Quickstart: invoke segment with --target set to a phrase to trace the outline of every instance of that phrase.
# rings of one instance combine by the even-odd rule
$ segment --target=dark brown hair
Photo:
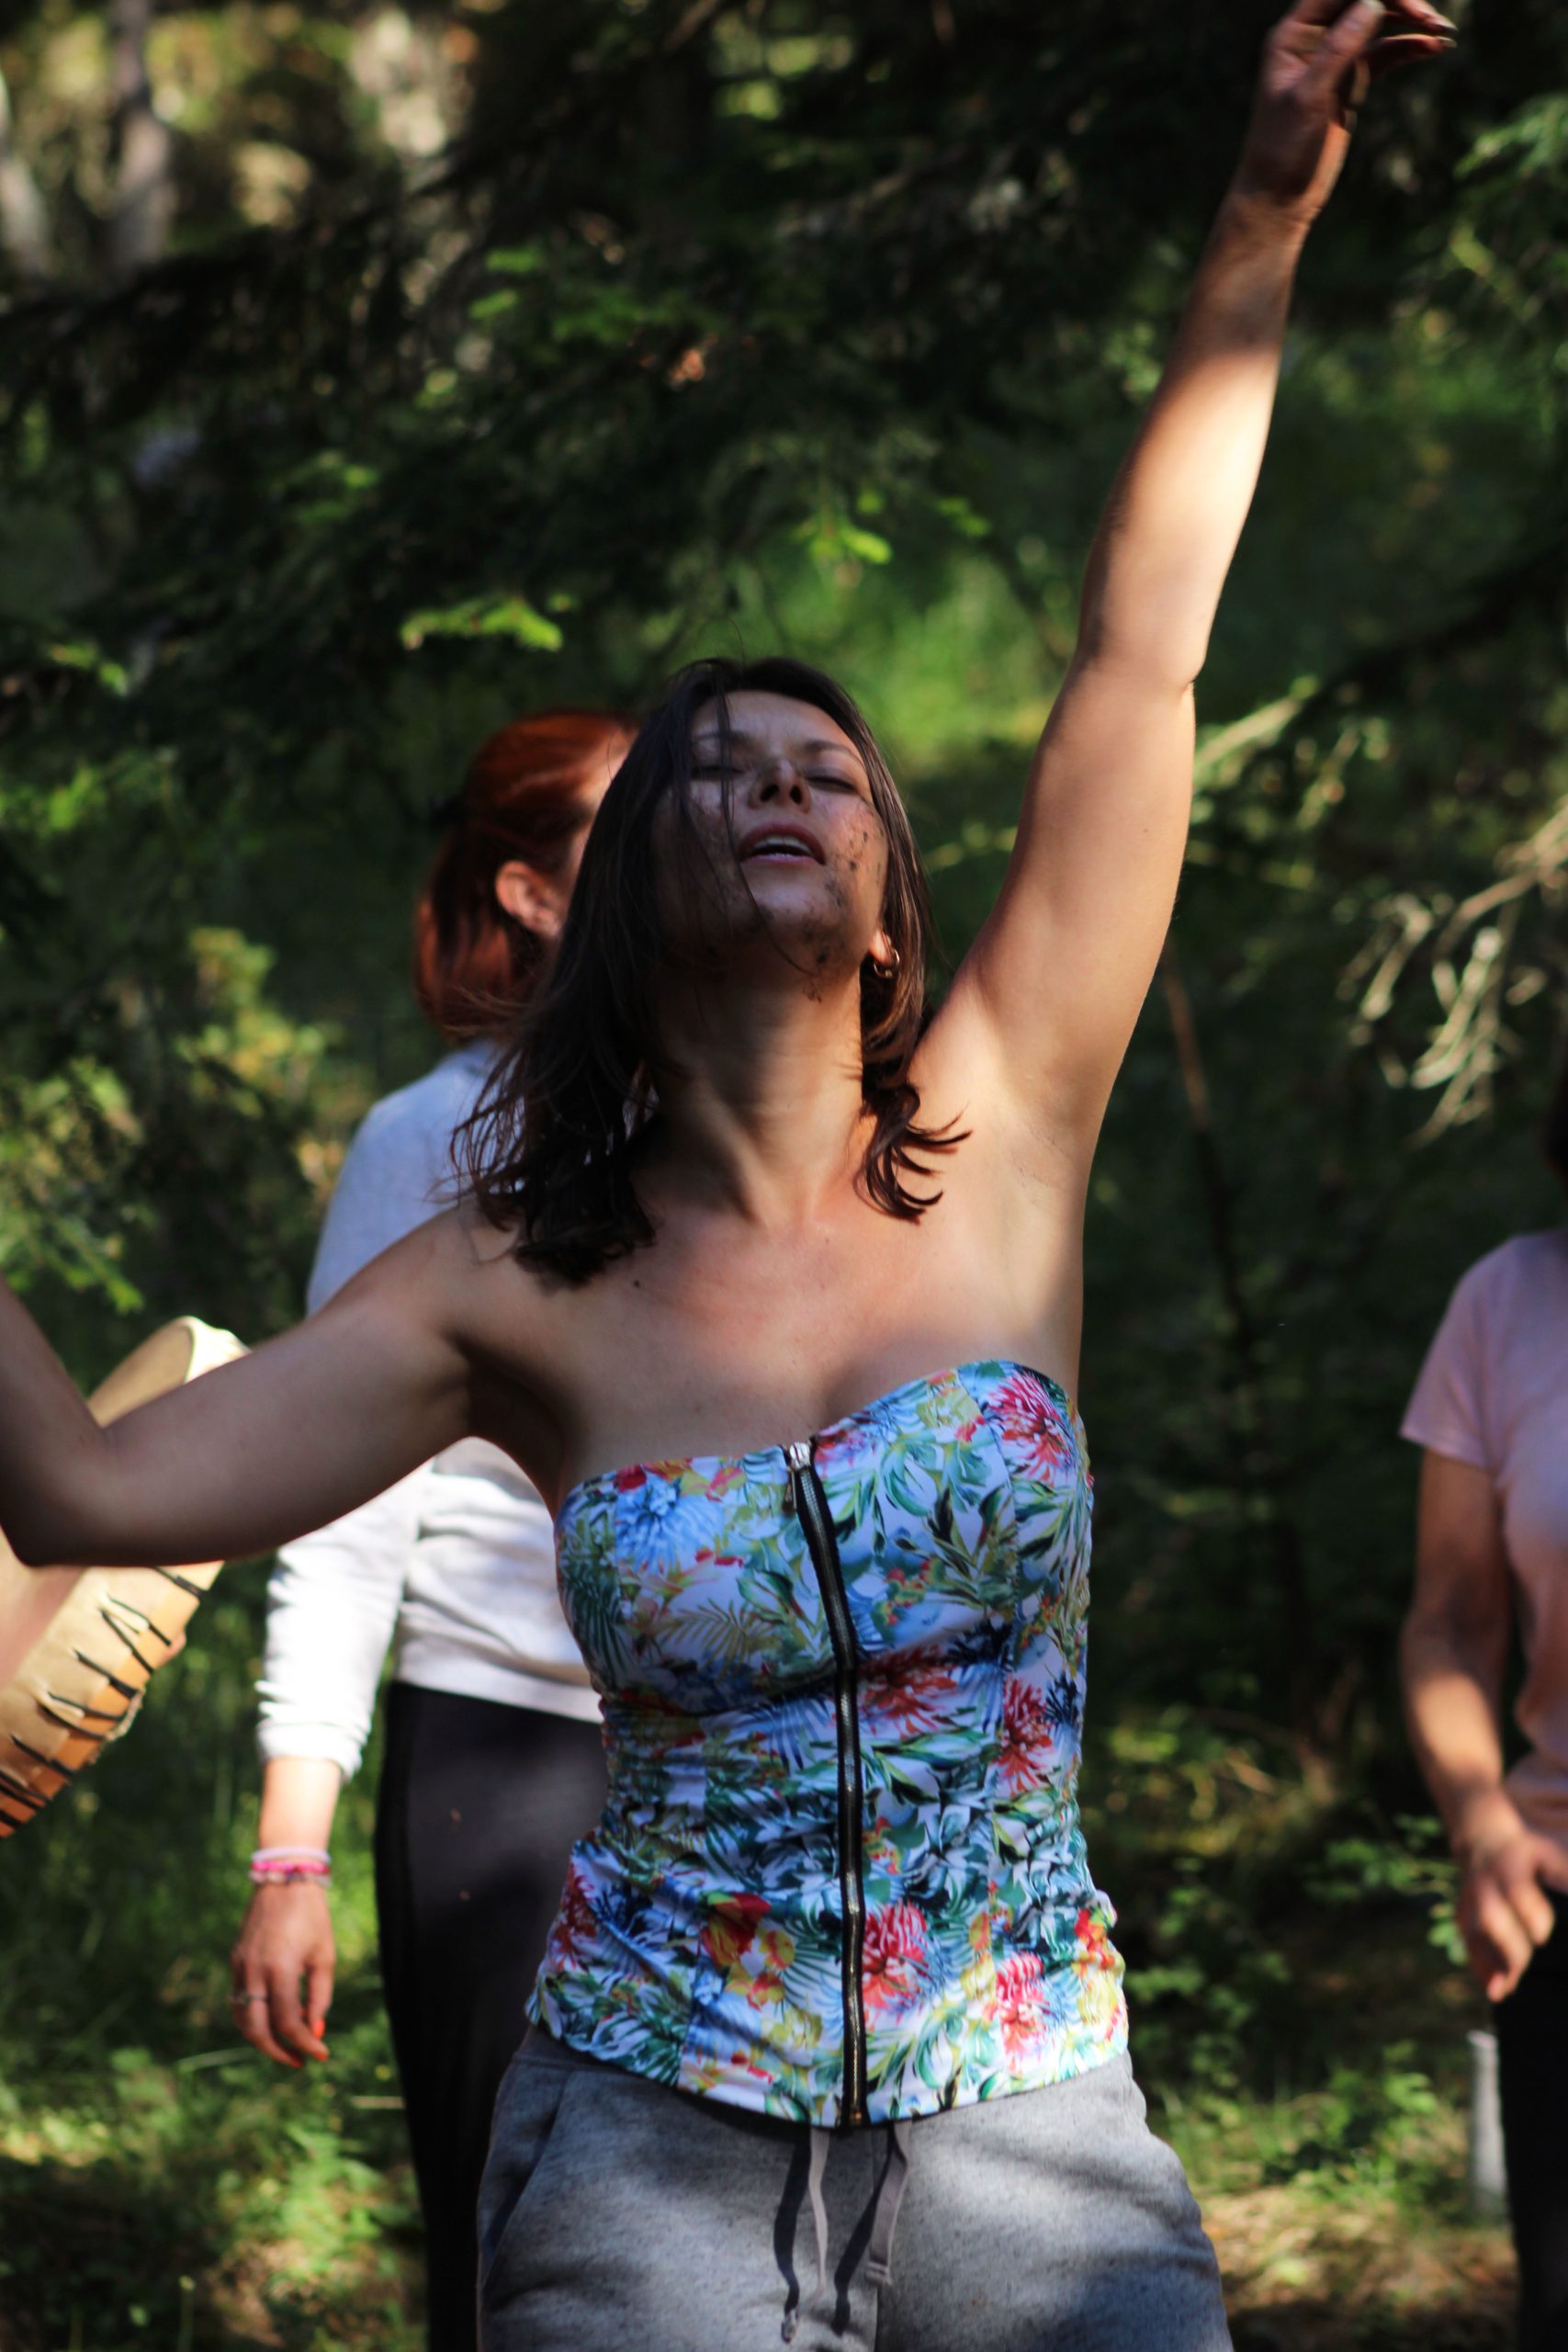
[[[487,738],[471,759],[461,790],[438,813],[447,829],[415,909],[412,972],[414,992],[424,1014],[451,1042],[507,1032],[543,969],[547,943],[500,906],[494,886],[502,865],[520,858],[547,876],[561,871],[572,843],[594,813],[591,792],[635,732],[629,721],[615,716],[577,709],[555,709],[511,722]]]
[[[852,741],[867,771],[873,805],[886,830],[888,856],[881,920],[897,956],[886,978],[864,962],[861,974],[863,1102],[874,1124],[860,1178],[870,1201],[887,1215],[913,1220],[940,1195],[912,1191],[909,1180],[932,1173],[917,1154],[954,1148],[963,1136],[920,1128],[909,1064],[928,1018],[925,975],[931,922],[926,882],[904,805],[869,728],[852,698],[826,674],[795,661],[775,658],[745,663],[712,658],[681,672],[638,732],[596,817],[551,970],[454,1148],[481,1213],[495,1226],[516,1230],[519,1258],[580,1282],[654,1237],[633,1179],[637,1138],[659,1115],[650,1079],[659,1044],[652,1026],[657,976],[666,950],[657,907],[655,825],[661,804],[672,798],[685,876],[705,852],[690,809],[692,729],[699,710],[716,705],[721,732],[728,733],[728,696],[748,689],[784,695],[826,712]]]

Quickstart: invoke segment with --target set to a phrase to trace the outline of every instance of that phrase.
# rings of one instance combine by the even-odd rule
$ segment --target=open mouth
[[[808,835],[790,829],[769,829],[752,836],[740,852],[741,862],[773,861],[823,862],[822,851]]]

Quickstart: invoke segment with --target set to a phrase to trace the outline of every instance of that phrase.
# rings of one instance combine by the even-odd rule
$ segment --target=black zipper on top
[[[818,1580],[835,1665],[834,1701],[837,1733],[840,1883],[843,1925],[841,1960],[844,2068],[841,2121],[850,2127],[865,2122],[866,2040],[863,1976],[865,1912],[863,1846],[863,1781],[858,1715],[858,1672],[854,1638],[835,1532],[823,1486],[814,1463],[812,1441],[803,1439],[785,1448],[795,1508]]]

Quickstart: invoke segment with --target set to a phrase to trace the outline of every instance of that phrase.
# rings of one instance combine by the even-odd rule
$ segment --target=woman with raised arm
[[[864,720],[832,682],[790,662],[698,666],[645,725],[599,812],[550,979],[470,1138],[471,1198],[377,1260],[303,1329],[100,1431],[21,1306],[0,1295],[0,1520],[24,1558],[180,1559],[272,1545],[340,1513],[464,1434],[502,1444],[553,1505],[562,1598],[604,1704],[611,1794],[598,1830],[580,1844],[534,1998],[536,2025],[502,2086],[481,2210],[481,2342],[492,2352],[800,2346],[1213,2352],[1228,2341],[1214,2262],[1175,2157],[1149,2134],[1130,2070],[1110,1905],[1090,1877],[1074,1802],[1083,1690],[1090,1486],[1076,1411],[1083,1204],[1100,1120],[1168,921],[1188,818],[1195,676],[1261,460],[1295,260],[1346,153],[1349,107],[1371,70],[1438,52],[1450,34],[1426,1],[1301,0],[1270,38],[1252,123],[1157,396],[1116,486],[1089,566],[1078,649],[1034,762],[1002,894],[934,1020],[923,1022],[924,904],[908,821]]]

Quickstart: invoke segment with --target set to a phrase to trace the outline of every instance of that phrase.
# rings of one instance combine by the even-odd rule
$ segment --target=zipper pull
[[[810,1469],[812,1461],[812,1442],[808,1438],[790,1442],[784,1449],[786,1462],[791,1472],[797,1476]]]

